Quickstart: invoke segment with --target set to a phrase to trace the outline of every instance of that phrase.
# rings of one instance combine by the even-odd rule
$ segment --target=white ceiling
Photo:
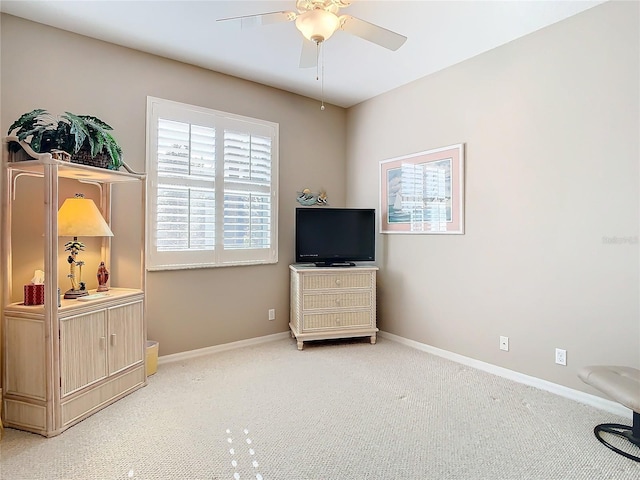
[[[241,29],[237,22],[215,22],[221,18],[295,9],[295,0],[220,1],[98,0],[71,1],[67,0],[1,0],[0,11],[40,23],[243,78],[321,100],[321,86],[316,77],[316,69],[299,69],[302,37],[292,22]],[[446,1],[354,0],[349,7],[340,11],[408,36],[408,41],[395,53],[340,30],[324,43],[324,100],[335,105],[348,107],[489,50],[599,4],[603,0],[535,1]]]

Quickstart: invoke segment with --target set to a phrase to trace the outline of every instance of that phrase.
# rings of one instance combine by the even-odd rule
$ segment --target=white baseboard
[[[532,386],[581,403],[597,408],[610,413],[631,419],[633,412],[619,403],[557,384],[501,367],[418,342],[386,332],[381,331],[377,334],[382,337],[414,348],[432,354],[499,376],[527,385]]]
[[[379,331],[379,336],[425,352],[433,354],[474,368],[555,394],[599,409],[617,415],[631,419],[633,412],[619,403],[534,377],[458,354],[408,339],[387,332]],[[280,333],[203,348],[159,357],[158,365],[197,357],[205,355],[274,341],[290,337],[289,331]]]
[[[289,331],[280,333],[244,340],[194,350],[161,356],[157,359],[159,365],[166,363],[178,361],[218,352],[221,352],[238,348],[270,342],[290,337]]]

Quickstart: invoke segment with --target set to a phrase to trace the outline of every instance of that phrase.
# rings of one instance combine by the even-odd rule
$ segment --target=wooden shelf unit
[[[15,137],[6,137],[3,142],[2,255],[4,267],[2,273],[2,421],[5,426],[37,433],[48,437],[57,435],[76,423],[146,384],[145,365],[146,326],[145,315],[143,233],[140,240],[140,288],[110,288],[105,296],[86,301],[61,299],[59,304],[58,286],[63,292],[68,286],[59,284],[57,217],[59,201],[59,179],[64,178],[97,185],[100,193],[99,207],[107,223],[111,224],[111,187],[113,183],[138,182],[141,190],[140,219],[144,223],[145,191],[145,175],[115,171],[56,160],[49,154],[39,154]],[[44,256],[45,288],[44,305],[27,306],[15,300],[12,261],[12,243],[21,240],[12,236],[12,207],[22,176],[41,176],[44,186]],[[104,238],[101,247],[101,259],[110,266],[111,238]],[[22,147],[16,152],[8,148],[10,143],[17,143]],[[22,290],[22,284],[15,286]]]

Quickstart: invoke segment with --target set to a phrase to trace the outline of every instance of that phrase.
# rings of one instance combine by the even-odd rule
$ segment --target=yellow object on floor
[[[146,346],[146,376],[154,375],[157,371],[158,362],[158,358],[159,342],[155,341],[147,341]]]

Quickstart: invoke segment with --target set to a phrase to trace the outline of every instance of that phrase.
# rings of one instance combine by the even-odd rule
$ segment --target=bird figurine
[[[314,193],[310,191],[310,189],[306,188],[300,192],[297,192],[297,202],[304,206],[321,205],[327,205],[328,201],[326,191],[322,190],[318,193]]]
[[[296,197],[297,202],[304,206],[310,206],[316,204],[318,199],[318,195],[313,193],[307,188],[301,192],[297,192],[297,199]]]
[[[325,191],[320,191],[320,193],[318,195],[316,202],[320,205],[326,205],[328,201],[327,195]]]

